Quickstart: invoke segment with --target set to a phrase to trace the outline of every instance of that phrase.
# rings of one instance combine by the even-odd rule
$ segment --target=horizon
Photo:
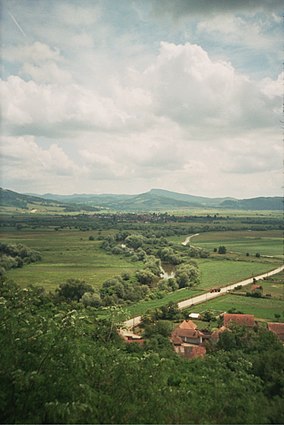
[[[272,195],[274,196],[267,195],[263,195],[239,198],[228,195],[222,196],[205,196],[196,194],[188,193],[173,191],[167,189],[157,188],[152,188],[144,192],[125,193],[119,192],[115,193],[107,192],[97,193],[93,193],[89,192],[89,193],[84,192],[78,193],[79,192],[69,193],[57,193],[53,192],[39,193],[27,191],[28,192],[18,192],[14,190],[5,188],[1,188],[1,189],[10,191],[18,193],[22,195],[43,197],[47,195],[64,196],[91,196],[110,195],[118,196],[116,195],[127,196],[138,196],[144,194],[149,193],[156,190],[160,191],[169,192],[181,195],[213,199],[216,198],[230,198],[240,200],[259,198],[263,198],[278,197],[283,198],[283,195]]]
[[[17,192],[52,193],[134,194],[145,193],[154,187],[185,194],[197,193],[204,197],[233,197],[238,199],[281,196],[282,190],[282,81],[282,2],[275,0],[231,1],[205,0],[200,3],[193,0],[132,0],[37,0],[2,0],[2,67],[1,92],[2,125],[1,130],[1,185]]]

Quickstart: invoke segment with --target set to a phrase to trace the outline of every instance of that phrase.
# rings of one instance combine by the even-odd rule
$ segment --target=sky
[[[2,46],[1,77],[1,187],[19,192],[43,194],[104,193],[136,194],[157,188],[195,195],[213,197],[233,196],[241,199],[259,196],[280,196],[282,192],[283,131],[281,127],[283,90],[283,38],[282,1],[273,0],[13,0],[1,0],[1,42]]]

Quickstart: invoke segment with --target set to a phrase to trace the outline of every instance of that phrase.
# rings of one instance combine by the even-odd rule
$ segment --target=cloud
[[[54,178],[64,176],[70,176],[74,177],[77,173],[80,173],[80,169],[67,155],[62,148],[55,144],[50,145],[48,149],[41,148],[36,142],[34,136],[26,136],[24,137],[3,137],[1,148],[1,158],[4,175],[7,173],[9,181],[14,183],[21,183],[21,181],[31,182],[36,181],[43,181],[52,176]]]
[[[24,45],[10,46],[4,47],[3,53],[6,61],[13,62],[31,62],[37,64],[48,61],[52,60],[53,61],[60,61],[60,51],[56,48],[52,48],[46,44],[38,41],[37,41],[29,45]]]
[[[260,92],[257,83],[251,80],[246,76],[237,72],[229,62],[211,59],[205,50],[199,46],[188,43],[181,45],[163,42],[161,45],[159,54],[154,64],[147,69],[144,74],[146,82],[152,94],[154,107],[157,114],[167,117],[187,128],[207,134],[216,130],[239,131],[257,126],[264,127],[271,124],[271,107],[273,102],[271,96],[265,96],[268,92],[264,90]],[[271,81],[269,85],[278,84]],[[276,100],[274,106],[278,105]]]
[[[42,85],[32,81],[27,82],[16,76],[10,76],[7,81],[1,81],[1,85],[3,106],[3,122],[14,132],[25,134],[37,134],[42,128],[42,135],[47,135],[50,128],[50,134],[53,135],[57,128],[58,135],[78,130],[88,130],[96,128],[113,129],[122,126],[128,117],[127,113],[118,109],[112,99],[108,97],[102,97],[92,90],[88,90],[75,84],[60,86],[53,84],[48,84]]]
[[[198,0],[200,1],[192,0],[177,0],[173,2],[172,0],[152,0],[154,12],[157,16],[160,16],[166,14],[176,17],[183,17],[186,15],[199,15],[197,16],[220,13],[228,13],[258,11],[262,11],[270,13],[277,11],[281,11],[283,7],[283,4],[281,0],[249,0],[251,1],[243,0]]]
[[[24,39],[4,9],[3,78],[1,82],[2,132],[5,139],[5,181],[13,184],[14,189],[31,185],[57,191],[69,192],[96,191],[126,192],[137,193],[155,187],[211,196],[264,193],[279,193],[281,184],[279,180],[280,134],[282,75],[277,76],[280,62],[276,46],[280,23],[279,2],[192,0],[135,2],[98,1],[40,1],[32,4],[27,0],[8,2],[4,0],[28,36]],[[153,15],[152,5],[159,17]]]

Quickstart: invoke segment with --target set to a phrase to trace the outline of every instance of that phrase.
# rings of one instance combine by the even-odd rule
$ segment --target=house
[[[274,333],[279,338],[282,343],[284,343],[284,323],[273,322],[269,322],[268,325],[268,330]]]
[[[227,329],[231,325],[233,324],[241,326],[253,327],[255,326],[255,322],[254,315],[248,314],[234,314],[224,313],[223,316],[223,320],[224,320],[223,324]]]
[[[201,345],[203,342],[203,333],[198,330],[196,324],[190,320],[185,320],[175,328],[172,333],[170,338],[172,343],[174,347],[175,352],[183,356],[189,358],[202,357],[206,354],[206,349]]]
[[[127,343],[133,343],[144,344],[144,340],[142,337],[142,336],[135,334],[129,331],[121,330],[120,329],[119,333],[123,340]]]
[[[202,339],[203,335],[197,328],[197,325],[192,322],[191,320],[187,321],[184,320],[181,324],[176,327],[172,333],[172,337],[174,337],[177,341],[178,337],[183,343],[189,343],[199,345],[202,343]]]

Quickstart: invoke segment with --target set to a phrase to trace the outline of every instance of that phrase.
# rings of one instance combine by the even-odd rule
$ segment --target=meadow
[[[204,232],[193,237],[190,243],[191,245],[200,247],[206,249],[210,252],[212,252],[221,245],[226,246],[228,254],[229,253],[244,255],[248,254],[253,257],[257,253],[263,256],[271,256],[279,258],[283,258],[283,230],[269,230],[263,231],[241,230],[239,231]],[[181,243],[186,239],[182,237],[174,237],[170,239],[175,243]]]
[[[190,308],[190,312],[201,313],[209,310],[215,314],[219,314],[227,311],[232,308],[245,314],[252,314],[256,317],[254,318],[272,321],[276,321],[275,315],[280,314],[280,321],[284,321],[284,302],[280,300],[261,298],[257,298],[235,295],[230,295],[224,295],[212,300],[208,301],[207,302]]]
[[[232,261],[228,260],[200,259],[198,263],[201,274],[201,281],[199,287],[200,289],[207,290],[213,287],[220,287],[235,283],[247,278],[269,271],[277,267],[275,263],[266,262]]]
[[[1,234],[1,241],[5,243],[11,243],[15,244],[20,243],[25,245],[40,252],[42,256],[42,261],[27,265],[20,269],[13,269],[8,272],[8,276],[22,286],[26,286],[29,284],[38,284],[45,287],[48,290],[53,290],[61,283],[70,278],[83,280],[95,287],[100,287],[104,281],[116,275],[126,272],[132,273],[141,267],[141,263],[137,262],[131,262],[124,258],[108,254],[107,252],[100,248],[101,241],[97,240],[92,241],[88,239],[90,235],[96,235],[95,231],[88,232],[77,230],[64,230],[56,231],[55,230],[44,230],[9,232]]]

